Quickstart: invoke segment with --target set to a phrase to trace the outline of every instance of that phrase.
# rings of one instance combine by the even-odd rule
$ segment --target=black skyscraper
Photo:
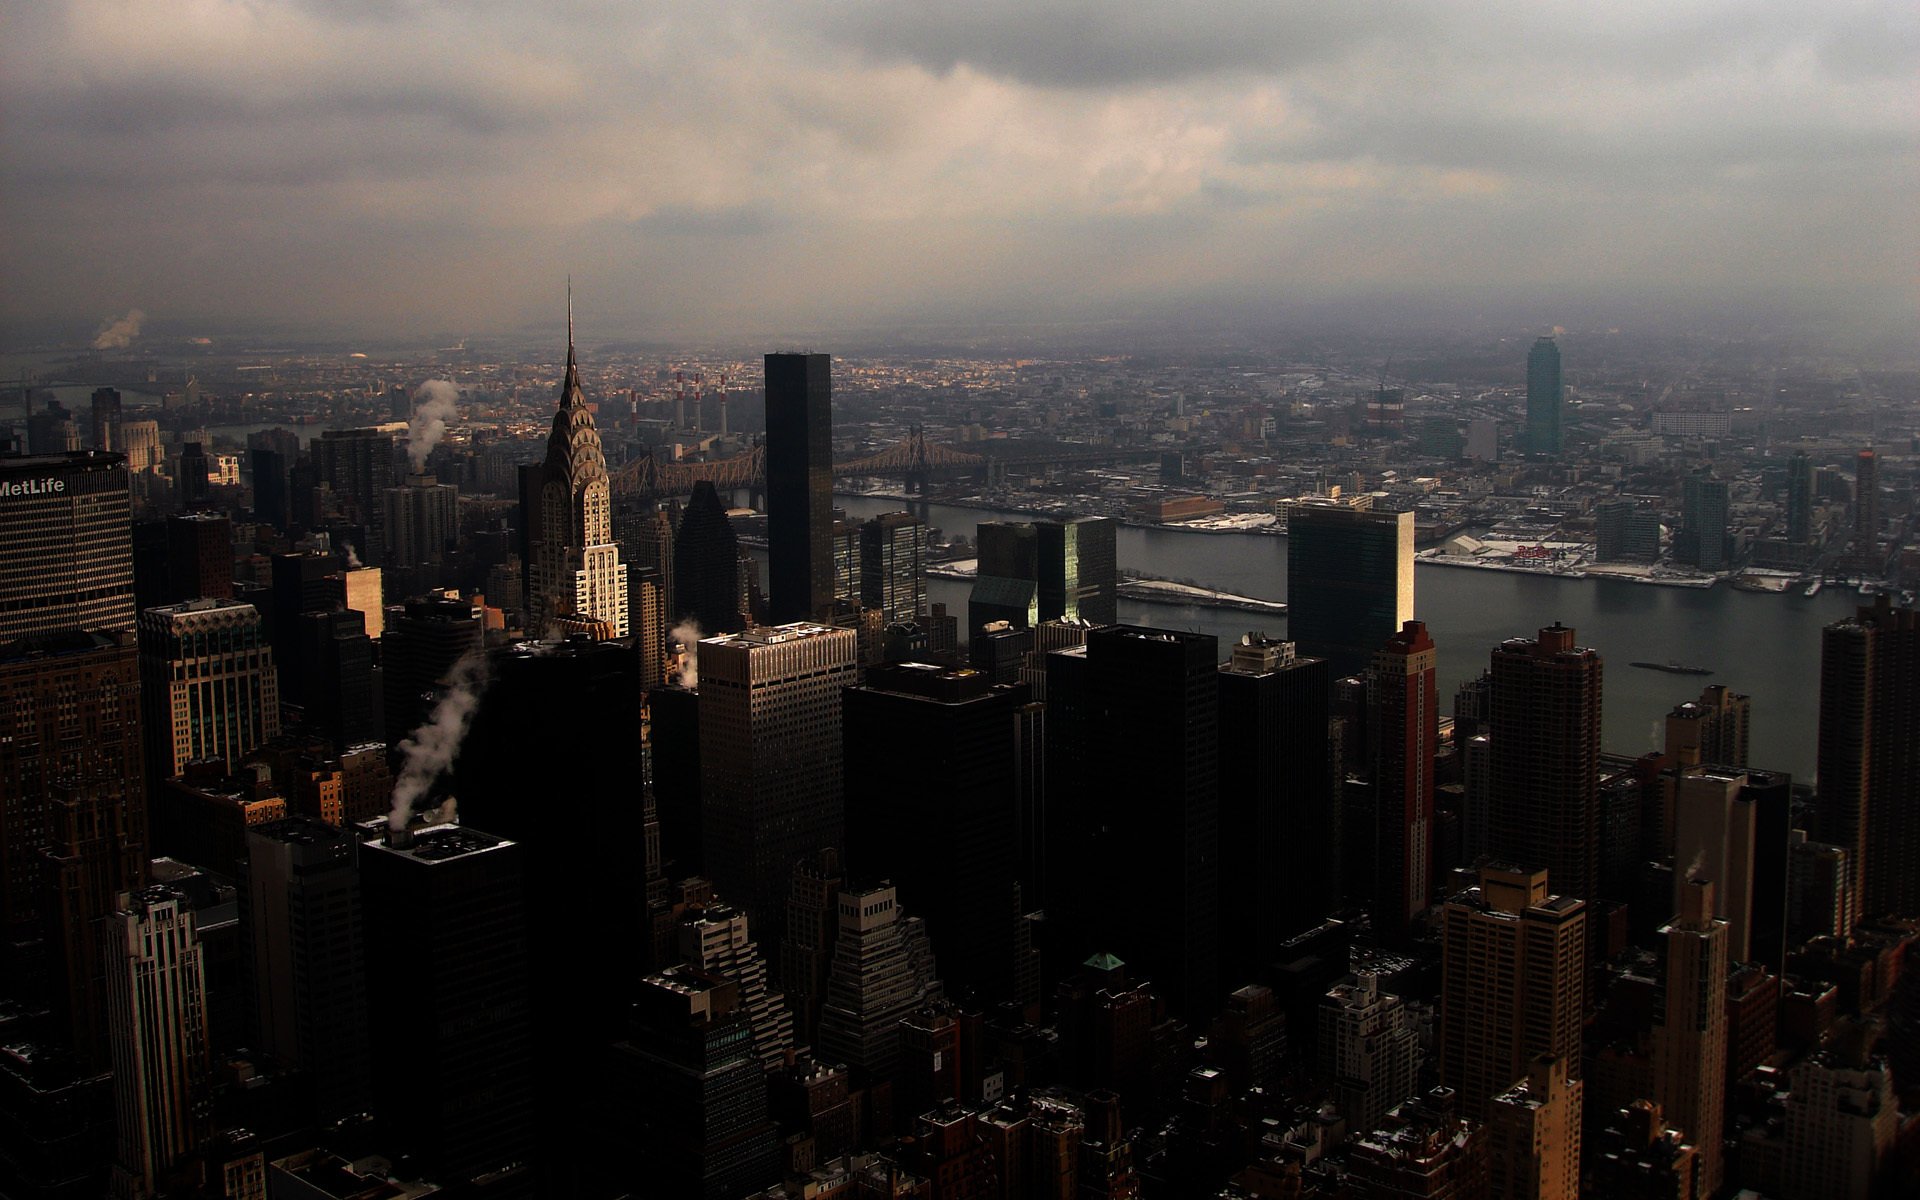
[[[381,646],[383,674],[385,740],[395,744],[426,721],[454,664],[466,654],[480,650],[484,635],[483,611],[464,601],[436,595],[411,598],[399,612],[389,609]]]
[[[953,989],[977,988],[985,1001],[1006,995],[1012,979],[1016,923],[1037,898],[1015,892],[1020,834],[1035,809],[1028,791],[1034,747],[1025,743],[1028,690],[1024,684],[995,685],[984,673],[915,664],[870,667],[864,684],[843,692],[843,724],[847,867],[857,878],[892,878],[904,908],[926,921],[942,979]],[[913,803],[900,804],[902,787],[911,788]]]
[[[1335,843],[1332,819],[1333,779],[1328,742],[1330,672],[1326,660],[1294,656],[1294,645],[1250,635],[1234,648],[1232,661],[1219,672],[1219,720],[1222,964],[1229,988],[1255,979],[1274,959],[1284,941],[1317,925],[1326,915],[1338,883],[1328,848]]]
[[[379,839],[363,844],[360,854],[368,978],[388,987],[404,980],[404,1002],[389,994],[372,1024],[374,1110],[400,1149],[415,1155],[422,1172],[449,1183],[528,1161],[535,1105],[522,852],[517,844],[470,827],[443,825],[420,831],[398,847]]]
[[[702,874],[700,744],[698,691],[676,686],[652,690],[648,696],[650,718],[653,776],[663,856],[670,879],[678,880]]]
[[[765,356],[767,437],[766,466],[769,543],[770,617],[773,624],[825,618],[833,602],[831,481],[832,471],[830,355],[807,353],[773,353]]]
[[[286,456],[279,451],[265,448],[253,448],[248,451],[254,496],[254,513],[263,522],[282,532],[287,530],[291,516],[289,467]]]
[[[1049,709],[1058,705],[1073,715],[1057,724],[1049,712],[1048,753],[1078,766],[1049,773],[1049,913],[1060,961],[1077,961],[1088,950],[1111,951],[1129,964],[1129,978],[1151,979],[1179,1013],[1194,1021],[1210,1016],[1218,1001],[1218,664],[1216,640],[1212,636],[1116,625],[1091,631],[1084,648],[1051,655],[1047,680]],[[1082,657],[1085,669],[1076,670],[1052,660]],[[1054,897],[1064,900],[1069,910],[1055,917]]]
[[[299,614],[297,641],[304,689],[305,721],[310,729],[329,738],[337,750],[382,740],[381,681],[375,667],[372,643],[366,633],[364,616],[356,610],[337,609]]]
[[[705,637],[745,629],[743,598],[741,594],[738,542],[716,490],[709,481],[697,482],[675,537],[673,555],[676,575],[673,600],[679,609],[676,619],[693,619]]]

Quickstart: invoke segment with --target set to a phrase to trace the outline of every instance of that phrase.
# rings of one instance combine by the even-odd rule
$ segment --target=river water
[[[1450,711],[1454,689],[1486,667],[1492,647],[1508,637],[1529,636],[1558,620],[1576,628],[1579,643],[1599,649],[1604,659],[1603,738],[1608,751],[1635,755],[1657,746],[1665,713],[1713,682],[1752,696],[1751,765],[1811,781],[1814,771],[1821,627],[1850,614],[1860,600],[1850,591],[1832,588],[1809,600],[1798,589],[1779,595],[1742,592],[1723,585],[1710,589],[1683,589],[1595,579],[1562,579],[1511,572],[1420,566],[1415,574],[1415,611],[1436,640],[1442,711]],[[1210,534],[1124,527],[1118,533],[1119,566],[1250,596],[1285,600],[1287,587],[1286,539],[1264,535]],[[1283,636],[1286,618],[1228,610],[1139,603],[1121,599],[1120,618],[1128,623],[1205,632],[1220,638],[1223,659],[1232,640],[1253,629]],[[991,519],[1030,520],[1020,514],[933,505],[929,520],[950,535]],[[968,583],[932,578],[929,596],[964,618]],[[834,503],[858,518],[903,508],[899,501],[841,495]],[[1630,667],[1629,661],[1677,662],[1713,668],[1711,676],[1686,676]]]

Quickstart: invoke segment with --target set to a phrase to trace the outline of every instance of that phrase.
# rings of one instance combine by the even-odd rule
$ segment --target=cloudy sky
[[[745,0],[704,4],[584,0],[0,0],[0,320],[93,322],[135,306],[170,322],[267,322],[405,333],[512,331],[552,320],[564,274],[605,336],[713,336],[929,322],[1088,320],[1171,311],[1244,312],[1404,301],[1444,312],[1542,312],[1541,323],[1722,306],[1911,323],[1920,291],[1920,7],[1907,0],[1212,0]]]

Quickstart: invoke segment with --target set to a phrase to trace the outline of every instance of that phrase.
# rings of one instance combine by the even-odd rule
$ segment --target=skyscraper
[[[1815,491],[1815,474],[1812,461],[1805,452],[1795,452],[1788,464],[1787,495],[1787,538],[1795,546],[1804,546],[1811,543],[1813,534],[1813,502]]]
[[[986,996],[1006,995],[1013,977],[1015,925],[1024,911],[1016,882],[1031,885],[1019,872],[1021,834],[1039,815],[1038,798],[1030,793],[1032,746],[1023,719],[1028,690],[1021,684],[996,685],[980,672],[909,663],[870,668],[863,684],[845,690],[843,714],[847,866],[857,879],[891,877],[908,909],[927,920],[945,979],[956,987],[976,987]],[[915,780],[915,800],[910,806],[899,803],[902,780]]]
[[[1289,632],[1302,654],[1327,659],[1333,679],[1365,672],[1373,653],[1414,617],[1414,514],[1354,510],[1343,505],[1301,504],[1290,512],[1287,547]]]
[[[1490,741],[1489,851],[1497,861],[1548,871],[1561,895],[1594,898],[1599,881],[1598,786],[1603,661],[1595,650],[1575,647],[1575,630],[1558,624],[1540,630],[1536,639],[1510,639],[1493,650],[1491,713],[1487,728]]]
[[[1879,546],[1880,513],[1877,454],[1871,449],[1860,451],[1856,458],[1853,553],[1865,563],[1869,563],[1877,557]]]
[[[766,459],[770,596],[769,615],[774,624],[826,619],[833,600],[832,567],[832,494],[831,357],[815,353],[770,353],[765,356],[767,442]]]
[[[372,428],[326,430],[309,444],[316,477],[338,497],[347,520],[365,530],[366,545],[360,547],[361,557],[369,564],[380,565],[385,562],[385,530],[384,509],[386,493],[392,482],[394,466],[394,443],[391,435]]]
[[[1601,563],[1620,562],[1652,563],[1658,560],[1660,549],[1660,517],[1656,510],[1631,498],[1620,497],[1604,501],[1595,506],[1596,524],[1596,559]]]
[[[1855,872],[1853,913],[1861,920],[1888,913],[1920,913],[1920,610],[1895,608],[1884,594],[1870,607],[1860,607],[1853,618],[1828,625],[1823,632],[1817,753],[1818,813],[1822,841],[1845,849]]]
[[[723,903],[715,902],[689,906],[678,928],[680,956],[690,967],[730,979],[739,986],[740,1006],[752,1025],[754,1054],[768,1070],[776,1069],[794,1048],[793,1016],[783,995],[769,987],[767,961],[751,934],[747,915]]]
[[[1438,1056],[1441,1082],[1458,1093],[1463,1112],[1484,1115],[1492,1098],[1526,1075],[1528,1063],[1539,1054],[1557,1055],[1572,1068],[1580,1061],[1586,970],[1586,902],[1549,892],[1547,871],[1483,867],[1479,886],[1452,898],[1444,905],[1441,1009]]]
[[[1710,1196],[1718,1192],[1721,1180],[1721,1141],[1727,1068],[1727,1031],[1725,985],[1729,967],[1727,922],[1715,919],[1714,884],[1698,876],[1683,882],[1677,917],[1663,929],[1663,969],[1656,1001],[1653,1037],[1654,1096],[1673,1125],[1699,1150],[1700,1194]]]
[[[1333,1079],[1335,1102],[1353,1130],[1377,1129],[1388,1110],[1415,1096],[1422,1053],[1414,1013],[1402,997],[1381,990],[1379,973],[1362,971],[1330,989],[1321,1000],[1318,1013],[1319,1062],[1322,1071]]]
[[[1527,441],[1529,451],[1536,454],[1557,455],[1564,449],[1563,415],[1564,405],[1560,351],[1552,337],[1543,336],[1536,339],[1527,356]]]
[[[396,743],[420,726],[431,712],[439,689],[458,660],[481,649],[484,633],[483,610],[447,594],[429,594],[413,598],[389,611],[381,646],[385,741]]]
[[[254,986],[255,1046],[277,1060],[306,1072],[313,1082],[315,1116],[323,1122],[363,1110],[368,1098],[367,1004],[360,891],[354,839],[348,832],[310,817],[294,817],[253,827],[248,833],[243,879],[239,891],[244,954]]]
[[[385,541],[388,554],[383,565],[389,570],[438,566],[458,537],[458,487],[440,482],[432,474],[418,473],[408,476],[404,485],[387,489],[384,498]]]
[[[892,885],[884,882],[875,887],[841,890],[837,900],[838,928],[818,1030],[819,1052],[830,1061],[848,1064],[878,1079],[890,1079],[900,1056],[900,1021],[926,1000],[939,998],[943,993],[923,922],[905,912]]]
[[[118,1135],[113,1172],[113,1195],[143,1197],[158,1194],[170,1171],[201,1144],[209,1129],[210,1105],[205,966],[193,907],[184,894],[162,884],[127,894],[112,922],[112,934],[107,943],[109,1016],[113,1053]]]
[[[1048,912],[1061,929],[1061,956],[1071,962],[1097,949],[1122,957],[1188,1020],[1205,1020],[1219,1004],[1218,655],[1212,636],[1131,626],[1090,630],[1085,648],[1050,654],[1048,675],[1049,711]]]
[[[865,522],[860,528],[861,605],[882,610],[884,622],[919,622],[927,613],[926,555],[927,526],[910,513],[884,513]]]
[[[1667,716],[1664,749],[1666,754],[1687,765],[1710,765],[1728,767],[1746,767],[1751,704],[1749,696],[1735,693],[1724,685],[1714,684],[1705,688],[1697,700],[1680,704]]]
[[[968,603],[968,638],[971,643],[989,623],[1004,621],[1017,628],[1028,629],[1040,622],[1038,599],[1038,535],[1031,523],[988,521],[977,526],[977,570]]]
[[[1675,535],[1675,556],[1682,562],[1707,571],[1724,570],[1732,564],[1733,546],[1729,527],[1730,493],[1727,481],[1713,479],[1702,473],[1690,476],[1683,482],[1683,504],[1681,529]]]
[[[567,360],[535,503],[529,584],[530,631],[545,637],[549,629],[565,632],[590,632],[618,638],[630,636],[626,571],[612,533],[610,482],[601,441],[581,388],[575,354],[569,302]]]
[[[463,1181],[528,1160],[534,1107],[522,858],[518,844],[469,827],[447,824],[366,842],[360,850],[368,979],[407,979],[410,1010],[434,1015],[424,1022],[391,1011],[372,1024],[373,1109],[402,1151],[416,1155],[423,1170],[445,1181]]]
[[[303,724],[330,739],[336,750],[379,740],[384,732],[380,708],[382,684],[375,666],[372,640],[367,634],[365,617],[361,612],[341,607],[299,614],[296,639],[302,662],[301,676],[304,681]]]
[[[858,648],[856,632],[801,622],[709,638],[699,643],[699,718],[702,772],[702,838],[705,866],[718,891],[746,910],[756,927],[783,930],[790,875],[795,863],[823,848],[840,846],[843,840],[841,689],[853,683]]]
[[[91,397],[91,437],[88,445],[90,449],[113,452],[122,450],[123,401],[120,391],[110,387],[96,388]]]
[[[738,632],[746,627],[746,598],[741,591],[738,541],[719,496],[711,481],[697,481],[674,540],[674,620],[692,619],[705,636]]]
[[[1038,542],[1038,592],[1039,620],[1079,620],[1102,626],[1117,623],[1117,524],[1111,517],[1078,517],[1065,520],[1039,522],[1036,527]]]
[[[1434,756],[1439,743],[1435,645],[1423,622],[1409,620],[1373,657],[1368,694],[1373,797],[1376,805],[1375,878],[1376,898],[1372,907],[1375,929],[1388,938],[1399,938],[1428,906],[1432,875],[1434,815]]]
[[[0,641],[38,633],[132,628],[135,616],[130,505],[125,459],[117,453],[88,452],[0,457]]]
[[[1568,1077],[1566,1060],[1553,1054],[1535,1055],[1524,1078],[1491,1101],[1488,1122],[1493,1196],[1499,1200],[1578,1200],[1581,1195],[1581,1148],[1583,1089],[1580,1079]]]
[[[216,758],[230,765],[280,732],[280,698],[273,654],[264,637],[259,614],[250,603],[231,600],[197,600],[145,610],[140,616],[139,635],[143,703],[150,755],[148,775],[153,784],[181,773],[189,762]]]
[[[1325,660],[1297,657],[1294,644],[1249,633],[1236,645],[1218,677],[1221,960],[1226,983],[1254,977],[1272,963],[1284,940],[1314,926],[1325,916],[1336,881],[1325,849],[1333,837],[1331,806],[1333,779],[1327,741],[1329,680]]]

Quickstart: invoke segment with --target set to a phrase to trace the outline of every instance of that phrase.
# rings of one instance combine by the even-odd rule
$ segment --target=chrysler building
[[[529,632],[548,638],[584,631],[602,640],[629,636],[627,574],[611,531],[610,484],[602,444],[579,384],[569,295],[567,358],[559,405],[553,420],[535,511],[529,515],[533,534]]]

